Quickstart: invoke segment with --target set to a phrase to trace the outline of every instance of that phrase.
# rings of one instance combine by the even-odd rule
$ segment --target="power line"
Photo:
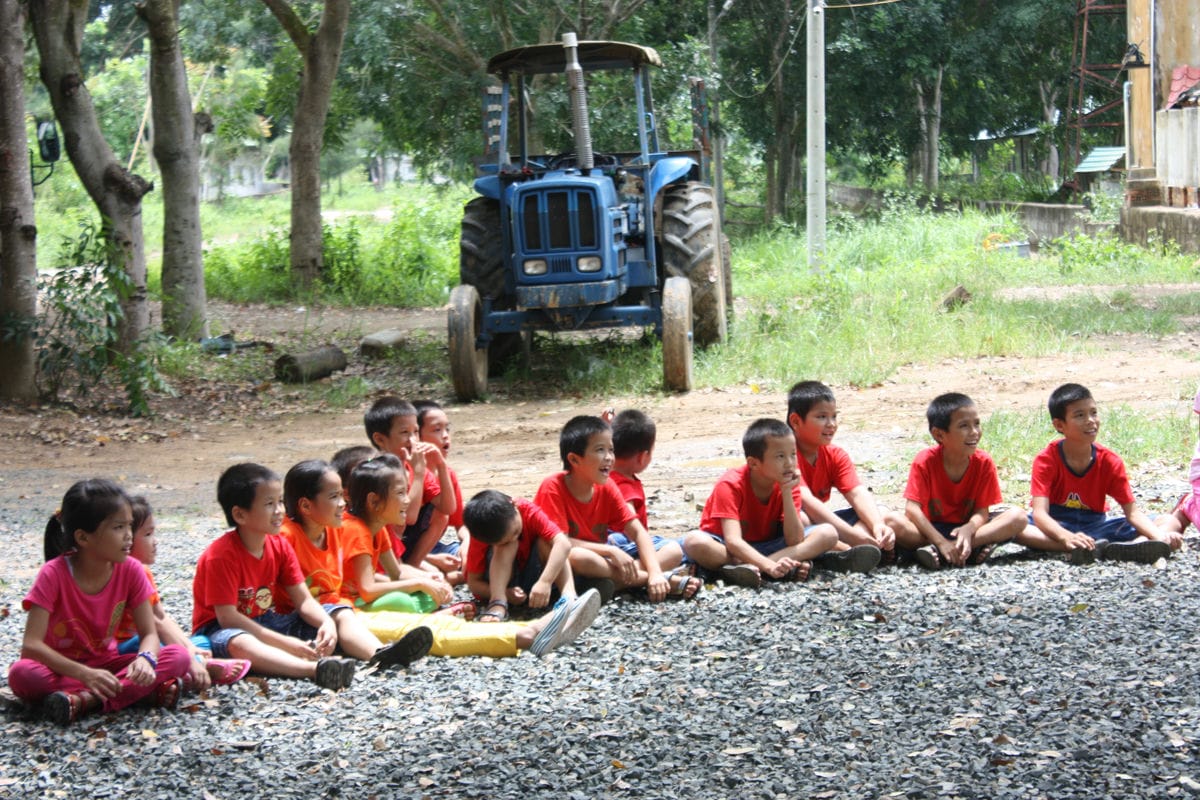
[[[836,8],[856,8],[874,6],[902,2],[902,0],[875,0],[872,2],[866,2],[846,4],[831,5],[827,4],[823,7],[827,9]]]

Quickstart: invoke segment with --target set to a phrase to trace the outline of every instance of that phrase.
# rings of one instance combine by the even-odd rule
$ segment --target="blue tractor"
[[[575,34],[565,34],[562,43],[541,44],[508,50],[491,58],[487,71],[501,79],[497,102],[492,102],[492,157],[480,163],[475,188],[479,195],[465,206],[460,243],[460,284],[451,293],[448,323],[452,382],[460,400],[473,400],[486,393],[489,365],[518,351],[535,331],[566,331],[619,326],[653,327],[662,337],[665,387],[682,392],[692,388],[692,341],[704,347],[726,337],[726,307],[731,301],[728,249],[712,187],[701,180],[701,152],[662,153],[651,99],[649,67],[663,66],[655,49],[620,42],[576,40]],[[637,130],[637,151],[593,152],[584,73],[602,71],[632,77],[634,103],[624,130]],[[531,144],[547,141],[530,126],[535,116],[542,126],[546,104],[531,113],[533,90],[565,78],[574,149],[554,154],[530,154]]]

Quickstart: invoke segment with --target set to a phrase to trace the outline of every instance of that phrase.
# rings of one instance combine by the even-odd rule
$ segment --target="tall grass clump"
[[[1118,293],[1103,299],[1079,292],[1059,297],[1049,290],[1032,299],[1007,299],[1003,290],[1010,287],[1047,286],[1104,281],[1110,283],[1178,282],[1194,278],[1194,268],[1169,248],[1156,253],[1105,239],[1080,238],[1059,244],[1036,259],[1021,258],[1011,251],[983,247],[990,235],[1013,239],[1022,235],[1014,218],[968,210],[960,214],[933,214],[899,198],[890,202],[877,222],[845,221],[833,227],[828,237],[825,269],[815,273],[807,267],[807,240],[803,231],[781,226],[741,240],[734,252],[734,289],[740,303],[728,343],[697,362],[699,381],[718,385],[750,380],[785,386],[805,376],[862,386],[878,384],[902,364],[995,355],[1063,353],[1084,349],[1089,335],[1123,332],[1166,333],[1176,329],[1179,312],[1164,305],[1140,305],[1131,294]],[[942,300],[959,284],[969,290],[972,299],[948,310]],[[1184,308],[1200,304],[1177,298],[1174,305]]]

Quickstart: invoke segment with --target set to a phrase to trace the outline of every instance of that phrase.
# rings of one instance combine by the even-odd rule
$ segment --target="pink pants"
[[[117,655],[89,664],[92,668],[109,670],[119,678],[123,690],[114,697],[103,701],[102,708],[103,712],[113,712],[126,707],[152,694],[160,684],[186,676],[191,659],[186,648],[178,645],[166,645],[161,648],[158,658],[155,681],[149,686],[138,686],[127,679],[126,668],[137,656],[133,654]],[[58,674],[41,662],[30,659],[20,659],[9,668],[8,684],[12,692],[21,700],[31,703],[38,703],[51,693],[61,691],[75,693],[86,690],[85,685],[78,680]]]

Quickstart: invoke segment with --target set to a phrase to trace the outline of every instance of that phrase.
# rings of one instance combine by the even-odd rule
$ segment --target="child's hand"
[[[649,599],[653,602],[660,602],[665,599],[669,590],[669,581],[665,576],[659,573],[656,577],[649,579],[646,586]]]
[[[769,567],[765,569],[760,568],[760,572],[765,576],[774,579],[781,579],[785,577],[795,569],[800,566],[800,562],[789,557],[784,557],[777,561],[772,561]]]
[[[1172,531],[1168,531],[1158,527],[1158,540],[1168,543],[1172,550],[1177,550],[1181,548],[1183,543],[1183,537],[1180,532]]]
[[[637,561],[620,549],[615,547],[610,547],[608,553],[605,557],[615,572],[619,574],[621,581],[626,584],[631,584],[636,581],[637,573]]]
[[[1095,549],[1095,541],[1089,536],[1081,532],[1069,532],[1064,542],[1068,546],[1069,550],[1082,549],[1092,550]]]
[[[126,669],[126,676],[129,681],[138,686],[148,686],[154,683],[156,676],[155,668],[150,665],[149,661],[139,655],[131,662]]]
[[[439,606],[447,604],[452,599],[453,593],[452,589],[446,581],[439,576],[423,581],[422,590],[427,592],[435,601]]]
[[[445,465],[444,455],[439,447],[433,444],[426,442],[415,442],[412,446],[412,456],[415,460],[419,455],[423,457],[426,468],[436,470]]]
[[[785,473],[779,482],[780,488],[786,498],[793,489],[802,483],[802,474],[798,471]]]
[[[85,668],[85,673],[79,679],[91,693],[109,700],[121,692],[122,686],[119,679],[112,673],[102,669]],[[135,661],[141,661],[146,667],[150,666],[143,659],[135,658]]]
[[[538,609],[546,607],[549,603],[550,595],[552,586],[549,581],[539,580],[532,587],[528,597],[528,606],[533,609]]]
[[[415,447],[410,451],[408,461],[413,471],[413,481],[418,482],[422,481],[427,468],[426,459],[426,454]]]
[[[884,551],[890,551],[894,549],[895,545],[895,533],[891,526],[886,523],[881,521],[876,527],[873,532],[878,547]]]
[[[510,606],[519,606],[525,604],[528,598],[524,590],[518,586],[510,586],[505,593]]]
[[[615,410],[612,406],[604,408],[599,417],[606,423],[611,425],[612,422],[615,417]]]
[[[428,555],[426,561],[443,573],[447,573],[462,568],[462,561],[460,556],[446,553]]]
[[[208,690],[211,686],[211,677],[207,671],[205,658],[198,653],[192,656],[189,665],[189,673],[191,680],[193,686],[197,692],[203,692]]]
[[[307,642],[288,636],[279,648],[286,652],[301,659],[309,661],[314,661],[318,659],[318,656],[314,642]]]
[[[336,624],[331,617],[323,622],[318,628],[314,642],[314,647],[317,657],[323,657],[332,655],[337,643],[337,633]]]
[[[956,543],[954,540],[947,539],[943,542],[936,545],[944,562],[957,566],[961,566],[965,561],[965,556],[961,556]]]

